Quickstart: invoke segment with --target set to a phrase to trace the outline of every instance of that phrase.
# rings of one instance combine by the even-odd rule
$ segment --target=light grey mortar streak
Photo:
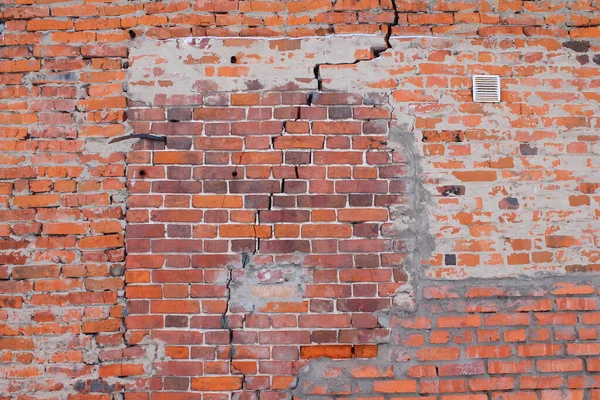
[[[268,63],[263,60],[239,62],[235,64],[227,64],[227,60],[238,52],[240,48],[223,46],[223,39],[215,38],[192,38],[161,42],[152,40],[138,41],[130,52],[131,65],[127,73],[127,91],[131,99],[150,105],[154,100],[154,95],[163,93],[187,95],[202,93],[192,87],[197,80],[204,80],[218,82],[218,92],[234,92],[247,88],[245,84],[251,81],[258,81],[261,85],[260,90],[265,91],[281,89],[291,82],[298,86],[298,90],[318,90],[318,84],[313,69],[320,64],[352,64],[357,62],[353,50],[363,48],[385,48],[385,39],[380,36],[363,35],[338,37],[333,36],[305,39],[284,39],[299,42],[301,48],[297,50],[285,50],[286,56]],[[207,51],[222,56],[219,66],[250,67],[249,75],[243,78],[235,77],[205,77],[203,68],[211,64],[184,64],[184,60],[189,56],[196,59],[201,58]],[[254,54],[278,54],[278,50],[270,48],[270,40],[255,40],[251,45],[243,48],[245,53]],[[173,86],[166,88],[135,85],[137,81],[154,80],[172,80]],[[151,75],[154,68],[161,68],[165,70],[165,75],[156,78]],[[155,64],[156,57],[162,57],[170,60],[163,64]],[[303,55],[308,52],[315,55],[309,62]],[[260,63],[260,69],[251,67]]]

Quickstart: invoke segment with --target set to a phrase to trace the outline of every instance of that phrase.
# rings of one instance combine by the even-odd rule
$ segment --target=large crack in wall
[[[378,348],[368,354],[378,372],[388,364],[431,361],[419,353],[416,362],[410,338],[402,321],[419,320],[430,312],[451,312],[455,309],[420,308],[419,292],[424,278],[451,276],[533,276],[555,272],[558,266],[522,264],[522,255],[509,253],[525,243],[511,196],[529,184],[512,178],[519,173],[505,156],[507,143],[486,143],[487,132],[511,131],[524,122],[512,114],[515,104],[477,105],[470,102],[469,73],[495,71],[502,67],[481,65],[472,55],[477,51],[518,48],[538,54],[547,42],[522,43],[516,40],[480,40],[356,35],[352,36],[289,39],[221,38],[184,39],[160,42],[141,41],[132,52],[128,91],[132,99],[133,132],[166,135],[166,149],[154,152],[154,161],[130,164],[132,170],[167,168],[168,177],[158,175],[140,187],[155,196],[192,196],[194,207],[174,203],[178,216],[151,209],[150,217],[167,218],[152,223],[190,224],[187,230],[199,233],[181,241],[164,233],[144,238],[149,242],[132,256],[162,259],[156,267],[188,274],[192,287],[198,278],[179,253],[190,253],[193,269],[218,268],[214,282],[224,303],[203,315],[193,295],[180,304],[196,316],[178,316],[177,335],[203,317],[200,334],[219,335],[216,352],[231,364],[233,377],[226,389],[266,393],[292,386],[287,395],[317,396],[332,392],[345,395],[349,386],[368,394],[374,384],[348,375],[357,360],[335,361],[330,358],[362,358],[368,345]],[[333,234],[328,246],[320,235],[306,237],[314,207],[325,216],[334,208],[332,221],[342,222],[351,239]],[[369,180],[341,174],[337,157],[351,161],[359,152],[361,162],[349,161],[349,170],[370,166],[363,160],[378,157],[378,173]],[[370,247],[353,234],[371,229],[358,215],[378,207],[386,211],[373,233],[379,247]],[[542,64],[551,78],[573,63],[571,54],[560,48]],[[379,268],[392,268],[393,280],[384,292],[360,292],[360,285],[377,283]],[[240,343],[269,347],[258,356],[259,377],[248,365]],[[218,217],[213,208],[239,208],[248,213],[241,224]],[[505,89],[512,96],[522,90],[518,77],[530,71],[515,61],[515,78],[507,79]],[[270,360],[270,349],[282,344],[294,345],[298,354]],[[275,388],[257,384],[261,374],[285,374]],[[359,205],[369,191],[392,196],[361,209]],[[303,184],[332,185],[326,201]],[[163,325],[148,332],[153,340],[171,340]],[[191,377],[191,389],[200,390],[211,386],[203,378]],[[325,317],[303,331],[295,324],[314,316]],[[166,343],[165,363],[171,366],[177,362],[169,348],[179,342]],[[336,220],[349,205],[361,210],[343,221]],[[350,254],[355,250],[376,255],[382,263],[373,268],[368,254]],[[406,377],[407,368],[400,368],[383,378]],[[349,181],[340,183],[326,174],[332,169]],[[326,389],[319,384],[323,374],[334,374]],[[347,111],[353,107],[367,117],[359,121]],[[544,116],[544,123],[564,123],[555,116]],[[388,193],[375,188],[385,176]],[[298,208],[297,197],[306,194],[304,206]],[[161,208],[156,205],[136,205],[133,209]],[[216,251],[208,243],[227,243]],[[323,168],[323,172],[310,176],[311,168]],[[290,103],[277,103],[279,96],[285,96]],[[342,276],[354,283],[344,288]],[[155,309],[168,310],[168,300]],[[202,227],[203,216],[210,216],[206,227]],[[335,194],[347,199],[335,204]],[[205,254],[206,246],[219,255]],[[441,327],[450,317],[440,316]],[[497,217],[500,229],[489,221]],[[181,340],[201,340],[190,335]],[[332,229],[323,223],[317,229]],[[488,266],[503,265],[502,271]],[[278,232],[282,226],[293,231]],[[322,130],[330,123],[333,131]]]
[[[108,4],[1,4],[0,155],[0,317],[0,391],[4,397],[141,398],[176,400],[193,398],[276,399],[295,373],[305,365],[298,390],[304,396],[357,397],[359,392],[386,398],[412,395],[447,398],[592,399],[599,397],[597,330],[599,252],[598,114],[598,1],[589,0],[557,2],[511,1],[308,1],[280,2],[199,1],[195,2]],[[304,179],[323,191],[329,180],[363,181],[350,189],[355,213],[327,232],[347,237],[311,237],[312,214],[295,214],[302,224],[277,221],[272,212],[289,209]],[[423,182],[426,189],[397,189],[404,204],[370,203],[355,192],[377,182],[369,163],[356,164],[356,149],[373,162],[383,145],[406,170],[403,183]],[[169,52],[149,48],[147,76],[135,83],[153,86],[154,102],[131,102],[126,122],[125,74],[129,47],[145,46],[155,38],[190,37],[195,35],[211,37],[183,39]],[[301,125],[319,120],[301,113],[325,108],[323,120],[345,125],[349,110],[367,106],[379,109],[379,121],[361,121],[372,137],[370,145],[343,136],[319,140]],[[363,358],[346,366],[366,365],[378,346],[378,359],[402,366],[394,372],[382,366],[351,373],[350,394],[341,383],[317,387],[306,377],[333,378],[337,362],[316,356]],[[470,75],[499,74],[503,83],[501,104],[472,104]],[[354,331],[343,325],[332,340],[328,326],[298,345],[305,353],[301,358],[282,351],[282,343],[315,315],[323,317],[314,324],[350,324]],[[225,133],[217,124],[201,124],[194,109],[224,107],[235,111],[227,128],[238,122],[249,136]],[[381,32],[381,36],[351,55],[357,42],[347,38],[258,39],[254,38],[212,38],[216,36],[289,36],[343,33]],[[289,99],[302,92],[293,112],[273,119],[262,114],[284,107],[261,95],[272,89]],[[304,189],[312,204],[321,225],[333,225],[322,195]],[[168,66],[178,51],[192,45],[198,53],[173,69]],[[308,151],[288,148],[291,135],[307,137],[314,147]],[[437,245],[431,257],[421,263],[429,249],[425,215]],[[291,324],[293,328],[269,342],[267,333]],[[319,164],[326,172],[306,179],[307,167]],[[301,47],[310,41],[324,55],[304,54]],[[127,224],[129,252],[124,270],[123,232]],[[356,219],[374,214],[382,227]],[[107,142],[114,137],[143,139],[138,142]],[[348,165],[325,153],[334,147]],[[210,153],[201,168],[196,153]],[[169,143],[150,143],[150,132]],[[124,167],[127,163],[129,187],[124,189]],[[374,254],[387,263],[374,268]],[[331,93],[346,93],[327,105]],[[186,75],[199,79],[177,86]],[[390,34],[428,35],[402,39]],[[208,55],[206,49],[217,43],[218,52]],[[264,165],[277,171],[264,178]],[[393,124],[384,134],[378,123]],[[423,155],[402,162],[401,155]],[[198,204],[180,202],[187,195]],[[381,242],[366,243],[371,234]],[[385,103],[396,112],[387,116]],[[327,274],[337,266],[336,278]]]
[[[361,83],[377,81],[378,68],[387,68],[393,63],[389,37],[370,35],[292,39],[186,39],[162,42],[140,41],[130,54],[131,66],[128,72],[128,93],[133,105],[132,113],[164,103],[166,98],[179,99],[179,106],[194,106],[194,96],[199,93],[206,97],[241,93],[271,93],[275,91],[294,91],[307,93],[305,107],[300,107],[270,142],[270,148],[281,152],[282,159],[287,156],[284,148],[277,150],[277,138],[294,137],[292,124],[308,119],[304,114],[313,107],[322,110],[329,94],[338,94],[354,105],[356,92],[363,100],[364,110],[386,110],[388,118],[372,123],[385,123],[385,128],[374,128],[378,135],[365,137],[372,142],[366,149],[365,158],[370,153],[384,154],[402,170],[399,179],[394,180],[398,199],[386,201],[387,217],[385,223],[379,224],[374,235],[386,240],[398,255],[394,280],[400,282],[391,293],[392,310],[414,310],[417,283],[423,267],[421,262],[427,259],[433,247],[428,231],[426,191],[422,186],[418,153],[414,144],[413,124],[408,116],[398,120],[394,103],[390,101],[391,87],[382,88]],[[270,211],[287,209],[279,203],[278,193],[287,194],[286,184],[298,184],[302,168],[306,168],[304,162],[293,166],[293,176],[281,179],[277,189],[264,196],[267,204],[255,210],[255,224],[251,229],[254,237],[236,263],[228,262],[225,282],[226,306],[220,317],[220,325],[228,337],[228,360],[235,366],[235,336],[242,335],[248,316],[253,316],[308,304],[306,292],[318,288],[314,276],[316,270],[305,259],[304,251],[291,246],[288,254],[269,259],[264,248],[278,241],[261,234],[261,224],[271,224],[277,220],[262,219]],[[178,134],[160,121],[149,123],[140,133],[163,134],[167,135],[167,150]],[[385,307],[373,313],[376,322],[373,332],[389,329],[389,310]],[[233,162],[233,179],[244,169],[248,154],[245,148]],[[324,361],[312,359],[302,371],[302,375],[311,374]],[[386,343],[390,337],[376,332],[373,339],[364,339],[366,343]],[[338,68],[351,68],[346,76],[334,76]],[[194,129],[189,122],[169,118],[171,125],[185,124]],[[315,160],[315,149],[308,153],[308,166]],[[247,385],[245,372],[235,369],[242,377],[241,385]],[[356,194],[360,196],[362,182],[357,180]],[[290,223],[295,217],[290,214],[281,221]],[[353,76],[360,69],[366,76]],[[378,271],[367,268],[364,272],[372,274]],[[133,121],[134,132],[137,124],[143,126],[141,122]],[[305,359],[295,369],[307,364]],[[225,206],[227,200],[224,196],[221,205]]]
[[[375,371],[389,371],[389,376],[404,377],[411,366],[418,364],[409,350],[402,347],[400,342],[407,332],[399,327],[398,323],[391,323],[391,320],[409,319],[416,315],[427,315],[419,304],[421,287],[420,282],[424,277],[424,263],[430,256],[434,248],[434,242],[429,230],[427,207],[431,205],[429,192],[423,187],[419,156],[414,143],[414,127],[409,124],[393,123],[387,145],[406,159],[410,178],[405,181],[409,185],[407,204],[390,208],[391,224],[385,228],[387,232],[402,240],[407,246],[407,255],[401,264],[402,270],[408,274],[406,283],[396,290],[391,308],[377,312],[377,318],[381,326],[391,328],[391,343],[380,344],[377,359],[358,363],[354,360],[341,361],[328,358],[320,358],[314,359],[300,371],[290,393],[294,398],[315,399],[332,395],[348,395],[356,392],[365,393],[374,393],[372,382],[356,380],[355,372],[360,365],[366,368],[371,368]]]

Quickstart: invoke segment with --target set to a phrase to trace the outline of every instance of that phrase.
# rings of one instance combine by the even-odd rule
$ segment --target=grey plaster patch
[[[408,200],[407,205],[391,207],[392,233],[407,244],[407,255],[402,265],[409,278],[406,284],[399,288],[394,299],[394,308],[403,311],[408,311],[414,309],[415,305],[414,291],[422,274],[423,266],[422,261],[430,257],[435,247],[434,237],[429,232],[428,207],[431,196],[422,184],[422,168],[419,154],[416,148],[413,127],[406,124],[398,124],[391,129],[388,141],[388,146],[403,156],[406,160],[408,172],[406,177],[409,189],[406,194]]]
[[[367,366],[382,369],[391,368],[391,375],[397,379],[406,379],[410,368],[423,363],[415,357],[416,347],[403,346],[400,341],[415,331],[402,328],[399,320],[406,314],[398,313],[389,317],[396,319],[392,333],[393,343],[379,345],[378,358],[359,361],[355,359],[343,360],[335,360],[328,358],[313,359],[307,366],[302,369],[296,379],[294,387],[290,391],[295,397],[303,399],[330,399],[333,393],[341,393],[351,390],[347,393],[373,393],[372,380],[354,379],[351,372],[357,368]],[[419,287],[416,293],[416,301],[419,306],[409,315],[431,318],[434,313],[451,313],[455,308],[455,302],[464,298],[470,287],[487,286],[502,289],[502,294],[486,298],[486,301],[497,302],[508,310],[523,304],[512,299],[507,302],[504,296],[538,299],[555,290],[561,290],[556,284],[556,279],[552,277],[535,278],[530,276],[526,278],[480,279],[474,278],[467,280],[437,280],[423,279],[419,281]],[[451,286],[453,291],[458,294],[457,298],[429,298],[425,296],[423,288],[433,286]],[[597,286],[600,276],[581,275],[579,276],[571,275],[568,281],[573,284],[592,285]],[[463,355],[458,359],[448,363],[463,364],[466,373],[470,369],[479,370],[481,361],[472,359]],[[316,387],[327,387],[327,395],[310,394]],[[593,294],[593,290],[588,295]]]
[[[321,386],[325,380],[327,383],[328,393],[339,393],[348,392],[350,387],[354,383],[348,372],[352,366],[351,361],[339,361],[335,362],[335,366],[339,368],[345,372],[335,377],[328,377],[328,373],[332,366],[333,360],[326,358],[312,359],[309,364],[301,370],[301,373],[297,376],[294,388],[292,391],[294,397],[299,396],[298,398],[305,399],[318,398],[318,396],[311,397],[308,393],[315,384]]]
[[[276,264],[262,265],[255,265],[250,261],[241,268],[232,270],[232,279],[229,285],[230,292],[229,301],[229,312],[251,312],[258,311],[269,303],[286,302],[297,302],[302,300],[306,285],[312,281],[307,269],[297,264],[290,264],[280,265]]]
[[[320,64],[352,64],[356,62],[355,53],[356,49],[369,49],[385,47],[385,40],[382,36],[368,35],[342,36],[334,36],[294,39],[214,38],[190,38],[164,41],[150,40],[139,40],[131,49],[129,58],[131,65],[127,73],[127,91],[130,99],[148,105],[152,104],[156,94],[187,95],[216,91],[223,92],[245,90],[317,90],[318,80],[314,72],[314,67]],[[277,42],[294,42],[292,49],[281,51],[277,46]],[[230,76],[226,73],[228,69],[239,72],[239,76]],[[234,64],[230,62],[233,56],[237,59]]]
[[[389,40],[396,49],[387,47],[384,36],[351,36],[295,39],[291,50],[273,49],[274,40],[246,38],[230,39],[205,38],[162,41],[141,40],[131,49],[127,91],[130,99],[140,104],[153,105],[156,95],[191,95],[207,92],[292,90],[325,91],[341,90],[365,94],[369,101],[394,111],[386,150],[405,158],[406,176],[401,178],[406,186],[407,205],[389,207],[392,222],[383,233],[403,248],[407,258],[399,265],[408,277],[405,285],[398,289],[393,300],[392,309],[377,313],[379,325],[389,327],[391,319],[403,314],[414,312],[417,304],[417,284],[423,270],[421,261],[428,258],[433,250],[433,240],[428,230],[428,199],[430,195],[422,185],[422,160],[416,145],[415,117],[410,114],[410,106],[386,100],[400,82],[404,68],[411,68],[410,60],[402,60],[398,53],[418,42],[402,42],[395,39]],[[245,256],[240,264],[229,267],[227,311],[223,314],[223,321],[228,313],[252,313],[272,303],[302,301],[306,285],[311,282],[310,269],[298,264],[276,264],[264,265],[253,263],[251,257]],[[349,374],[350,369],[357,366],[357,360],[336,361],[324,358],[310,360],[298,375],[296,389],[291,392],[303,399],[319,398],[308,394],[312,386],[327,379],[329,389],[341,393],[348,392],[356,382]],[[379,358],[365,362],[384,367],[388,367],[391,359],[398,363],[411,358],[406,349],[398,346],[380,344]],[[214,67],[243,68],[245,76],[207,75],[209,63]],[[370,60],[356,60],[357,49],[388,49],[378,52],[378,57]],[[341,366],[342,372],[337,376],[324,376],[332,365]],[[214,61],[203,63],[202,57],[214,57]],[[380,82],[383,78],[388,86],[382,90]],[[395,77],[385,72],[397,69]],[[243,58],[247,54],[256,55],[255,59]],[[338,65],[343,65],[341,74]]]
[[[89,138],[85,140],[84,148],[84,152],[88,154],[98,154],[103,156],[107,156],[114,153],[121,152],[126,153],[133,150],[136,140],[130,140],[117,142],[113,143],[109,143],[109,139],[103,138]]]
[[[408,114],[406,109],[400,103],[389,100],[388,106],[394,110],[387,142],[387,146],[394,154],[398,154],[405,160],[406,176],[402,179],[406,187],[404,195],[407,199],[406,204],[390,207],[391,226],[385,228],[383,234],[402,243],[406,256],[400,266],[409,279],[396,291],[391,309],[376,313],[379,325],[385,327],[391,327],[391,319],[417,312],[419,282],[426,267],[421,263],[430,257],[435,247],[435,241],[429,230],[429,208],[433,207],[430,194],[423,185],[422,155],[417,148],[415,117]],[[372,382],[353,379],[348,371],[360,365],[356,360],[334,360],[327,358],[312,359],[298,374],[297,383],[292,393],[295,397],[306,399],[322,397],[309,394],[315,386],[326,386],[328,393],[350,393],[358,391],[365,393],[372,392],[372,387],[354,387],[353,385],[372,385]],[[320,75],[325,90],[342,90],[363,93],[373,92],[373,84],[381,80],[383,70],[389,70],[394,63],[400,68],[404,65],[393,58],[393,47],[381,53],[378,59],[356,63],[350,73],[342,77],[335,75],[335,70],[321,69]],[[363,362],[379,368],[387,368],[393,363],[397,377],[407,372],[412,355],[409,349],[394,343],[387,343],[378,345],[378,358]],[[337,368],[343,372],[331,378],[324,378],[332,368]],[[390,95],[393,89],[378,89],[378,91]],[[403,46],[408,45],[393,40],[390,42]],[[399,335],[395,328],[391,335]]]
[[[435,244],[434,238],[429,232],[428,209],[431,196],[422,183],[422,169],[420,157],[416,147],[413,126],[405,122],[400,122],[391,128],[387,146],[401,154],[406,160],[408,171],[406,181],[408,189],[406,194],[408,201],[406,205],[390,207],[392,226],[387,230],[387,234],[404,242],[406,247],[406,257],[401,266],[409,278],[396,292],[390,309],[377,313],[378,323],[385,327],[391,327],[391,319],[418,312],[419,297],[423,297],[419,290],[419,284],[424,268],[421,262],[432,254]],[[350,374],[351,369],[361,365],[357,360],[334,360],[327,358],[312,359],[298,374],[296,385],[292,391],[293,395],[305,399],[316,399],[321,397],[307,394],[317,385],[323,385],[325,374],[333,368],[337,368],[342,372],[333,378],[326,378],[327,393],[348,393],[353,391],[353,385],[364,385],[368,387],[358,387],[360,393],[372,392],[372,382],[353,379]],[[410,349],[394,343],[387,343],[378,345],[378,357],[363,363],[379,368],[386,368],[393,364],[396,376],[404,376],[408,370],[412,356]],[[392,339],[400,335],[397,329],[392,329]]]

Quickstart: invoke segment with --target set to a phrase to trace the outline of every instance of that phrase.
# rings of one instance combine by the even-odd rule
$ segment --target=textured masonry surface
[[[592,1],[308,1],[53,2],[41,0],[0,2],[0,399],[184,400],[321,398],[474,400],[493,399],[600,399],[598,324],[599,219],[599,5]],[[470,76],[483,72],[502,76],[503,103],[472,104]],[[132,139],[108,143],[132,134],[154,134],[165,140]]]

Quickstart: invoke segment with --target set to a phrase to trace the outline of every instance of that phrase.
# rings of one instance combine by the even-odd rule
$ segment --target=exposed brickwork
[[[393,314],[389,317],[393,332],[390,345],[381,348],[379,360],[354,363],[340,361],[317,364],[302,377],[297,392],[300,398],[347,398],[351,395],[370,398],[502,400],[507,399],[597,399],[600,394],[598,375],[598,282],[539,280],[534,283],[507,279],[491,284],[485,281],[443,282],[424,281],[415,315]]]
[[[392,111],[388,93],[317,92],[320,83],[313,70],[316,66],[334,61],[354,62],[357,53],[373,58],[372,45],[386,45],[381,38],[365,37],[355,39],[291,40],[209,39],[149,44],[133,50],[128,94],[133,101],[129,120],[134,132],[167,135],[165,148],[129,153],[130,196],[128,203],[126,295],[130,312],[125,322],[134,343],[143,339],[164,343],[165,355],[173,360],[157,362],[155,377],[166,390],[232,390],[261,391],[261,396],[280,396],[271,391],[288,387],[309,360],[324,356],[365,359],[378,356],[377,344],[389,342],[389,329],[379,323],[376,313],[390,308],[398,289],[408,282],[408,273],[402,266],[412,242],[402,239],[391,215],[407,204],[412,167],[401,153],[396,154],[387,142]],[[285,51],[290,59],[268,67],[269,59],[280,58]],[[212,88],[213,92],[191,94],[194,87]],[[154,89],[160,85],[172,88],[166,93]],[[344,48],[334,56],[328,55],[331,48]],[[229,92],[239,87],[251,90]]]
[[[166,149],[135,154],[144,164],[129,165],[131,177],[146,169],[155,176],[131,181],[132,193],[150,193],[130,197],[129,214],[145,225],[127,225],[136,232],[128,239],[129,257],[141,269],[145,260],[160,271],[147,272],[127,286],[142,298],[157,296],[160,300],[131,301],[143,316],[128,317],[143,334],[167,343],[165,352],[197,365],[213,356],[226,374],[243,375],[241,380],[226,379],[229,390],[258,390],[266,397],[283,382],[291,382],[307,360],[325,355],[334,359],[376,357],[395,325],[382,317],[381,310],[400,311],[403,300],[411,304],[412,285],[404,285],[407,297],[393,299],[410,275],[419,275],[426,267],[404,263],[406,257],[414,256],[415,244],[401,226],[419,225],[413,218],[415,182],[409,178],[416,166],[403,139],[412,143],[421,136],[425,184],[438,203],[431,208],[433,231],[441,235],[427,273],[433,276],[511,276],[558,269],[575,270],[557,259],[594,251],[593,246],[555,253],[561,227],[540,230],[534,223],[529,233],[512,221],[527,198],[535,203],[529,180],[547,180],[532,160],[553,157],[557,165],[577,163],[578,153],[555,154],[550,152],[513,156],[539,132],[553,132],[546,140],[534,140],[541,149],[572,144],[556,111],[563,108],[569,96],[565,88],[529,89],[545,83],[530,75],[544,73],[546,81],[560,80],[570,73],[585,81],[595,70],[583,68],[559,41],[534,65],[520,61],[545,49],[539,43],[502,40],[389,39],[392,48],[375,57],[371,49],[384,44],[368,38],[282,40],[236,39],[151,43],[133,50],[128,96],[134,100],[131,124],[135,132],[167,135]],[[504,104],[484,105],[460,101],[469,95],[470,73],[491,70],[504,76]],[[439,319],[450,325],[480,327],[481,316],[456,314],[452,311]],[[341,390],[336,382],[324,387],[316,370],[307,383],[317,388],[297,389],[304,395]],[[180,390],[207,390],[206,377],[173,379]],[[521,112],[533,95],[547,100],[546,113]],[[390,351],[406,354],[401,342],[413,337],[419,346],[418,333],[399,332]],[[558,202],[544,213],[545,222],[565,208],[563,219],[572,215],[572,206]],[[592,133],[588,119],[577,117],[582,123],[569,131],[582,137]],[[472,220],[478,213],[499,219],[491,228]],[[159,367],[161,376],[184,364],[175,361]],[[194,337],[173,335],[181,329],[196,328]],[[494,56],[483,61],[474,57],[495,48]],[[502,60],[517,51],[520,57],[507,66]],[[524,164],[532,168],[523,179],[516,170]],[[593,168],[581,167],[574,173],[589,177]],[[560,192],[559,180],[549,170],[548,177]],[[418,313],[431,312],[427,305],[417,303]],[[580,225],[576,237],[584,238],[585,223]],[[181,314],[176,320],[162,317],[164,313]],[[438,349],[421,350],[435,359]],[[547,254],[548,260],[531,261],[541,253]],[[503,265],[502,270],[486,271],[492,265]],[[337,49],[334,60],[327,57],[331,48]],[[594,115],[598,104],[585,105]],[[586,96],[574,87],[572,97]],[[391,362],[384,353],[377,363]],[[447,349],[458,359],[460,349]],[[172,378],[166,377],[162,384],[170,387]],[[200,88],[212,93],[194,94]]]
[[[599,262],[598,83],[600,6],[594,1],[340,1],[0,2],[0,399],[54,398],[59,399],[165,399],[286,398],[294,386],[298,398],[334,397],[470,399],[598,399],[597,273]],[[503,76],[503,104],[471,104],[470,74],[493,73]],[[220,41],[189,37],[260,36],[318,36],[333,34],[375,34],[347,39],[235,40],[207,49]],[[514,291],[514,281],[418,281],[421,274],[430,279],[531,277],[566,273],[559,283],[529,281]],[[182,46],[158,57],[162,44],[145,60],[137,57],[158,39],[183,38]],[[134,133],[166,135],[166,143],[144,140],[108,144],[108,139]],[[186,45],[196,50],[177,69],[165,68]],[[444,36],[440,38],[402,39],[406,35]],[[139,76],[143,62],[155,64]],[[589,284],[575,276],[585,272]],[[128,256],[123,248],[126,228]]]

